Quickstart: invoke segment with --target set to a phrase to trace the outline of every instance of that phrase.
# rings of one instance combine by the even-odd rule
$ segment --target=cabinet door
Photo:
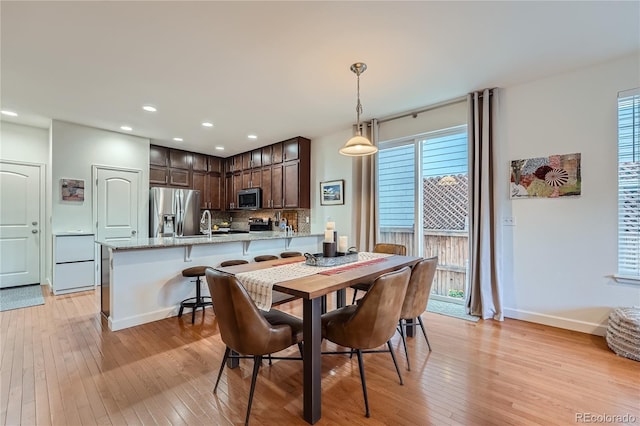
[[[283,159],[283,143],[281,142],[272,145],[272,164],[281,163],[282,163]]]
[[[246,152],[242,154],[241,153],[242,163],[242,170],[249,170],[251,167],[251,152]]]
[[[271,194],[273,202],[272,203],[272,208],[283,208],[283,165],[272,165],[271,182]]]
[[[252,169],[250,173],[250,184],[252,188],[260,188],[261,186],[261,169]]]
[[[261,177],[262,199],[262,208],[271,208],[273,200],[272,199],[272,187],[271,189],[272,181],[271,175],[273,170],[269,167],[270,168],[263,168],[261,171]]]
[[[283,150],[284,152],[283,157],[283,161],[287,161],[296,160],[299,158],[299,149],[298,140],[299,139],[296,138],[283,142]]]
[[[270,166],[272,163],[272,146],[266,146],[261,149],[261,152],[262,166]]]
[[[197,172],[193,171],[193,182],[192,189],[200,191],[200,208],[205,209],[210,208],[210,204],[208,184],[208,177],[206,173],[202,172]]]
[[[190,174],[191,173],[187,170],[169,168],[169,182],[171,186],[184,187],[188,188],[191,187]]]
[[[221,187],[222,177],[216,174],[208,174],[209,184],[209,198],[210,200],[209,204],[209,208],[215,210],[220,210],[222,206],[221,193],[222,195]]]
[[[164,186],[169,185],[169,177],[168,168],[162,167],[150,166],[149,175],[149,181],[150,185],[160,185]]]
[[[233,196],[234,200],[235,200],[237,192],[243,188],[242,183],[243,185],[243,174],[238,172],[233,175],[233,192],[234,190]]]
[[[230,174],[225,177],[225,209],[230,210],[235,208],[235,194],[233,186],[233,175]]]
[[[223,172],[222,167],[222,163],[224,159],[223,159],[219,157],[209,156],[208,159],[208,171],[211,172],[220,174]]]
[[[192,164],[192,153],[185,151],[180,150],[170,149],[169,156],[169,166],[172,168],[182,169],[189,170]]]
[[[299,162],[292,162],[284,164],[283,192],[284,204],[284,208],[288,208],[299,207]]]
[[[150,165],[165,167],[167,167],[169,163],[168,162],[169,152],[168,148],[154,145],[150,145]]]
[[[262,167],[262,149],[258,149],[251,151],[251,168],[258,168]]]
[[[205,172],[209,171],[208,156],[207,156],[203,154],[194,153],[193,156],[192,169],[195,171],[200,171]]]
[[[250,188],[251,186],[251,171],[249,170],[247,170],[242,173],[242,185],[240,189]]]

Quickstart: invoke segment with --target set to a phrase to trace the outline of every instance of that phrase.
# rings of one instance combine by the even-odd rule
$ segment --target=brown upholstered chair
[[[302,256],[302,253],[298,252],[282,252],[280,255],[281,258],[285,258],[296,257]]]
[[[379,243],[374,246],[373,253],[381,253],[401,255],[406,255],[406,248],[404,245],[388,243]],[[354,291],[353,294],[352,304],[354,304],[356,300],[356,296],[358,291],[363,291],[365,292],[369,290],[371,283],[358,283],[351,286]]]
[[[438,260],[437,256],[430,258],[424,259],[414,265],[401,312],[399,324],[399,328],[403,343],[407,361],[407,370],[410,370],[409,357],[406,342],[406,327],[410,326],[415,328],[418,323],[421,328],[430,352],[431,348],[426,332],[421,315],[426,309],[432,286],[434,276],[437,268]],[[414,320],[417,318],[418,322],[407,323],[407,320]]]
[[[221,262],[220,267],[225,267],[239,265],[248,263],[248,261],[243,259],[236,259],[234,260],[229,260]]]
[[[375,280],[362,300],[356,305],[351,305],[328,312],[322,316],[322,337],[341,346],[352,348],[357,354],[366,411],[366,417],[370,417],[362,353],[377,352],[390,352],[401,384],[403,384],[402,378],[390,340],[396,330],[411,272],[410,267],[405,267],[399,270],[382,275]],[[386,343],[389,350],[373,350]],[[325,354],[348,353],[344,352],[324,352]]]
[[[259,310],[241,283],[233,276],[208,268],[206,272],[206,278],[214,304],[214,309],[217,319],[221,337],[226,346],[225,351],[213,392],[216,392],[224,366],[228,358],[253,358],[254,362],[252,378],[245,423],[248,424],[257,375],[264,355],[269,355],[283,350],[297,343],[300,350],[303,337],[302,320],[280,311],[272,309],[268,312],[263,312]],[[232,355],[231,350],[243,355]]]
[[[278,259],[280,257],[273,255],[260,255],[255,257],[254,256],[254,261],[257,262],[267,261],[272,260]]]

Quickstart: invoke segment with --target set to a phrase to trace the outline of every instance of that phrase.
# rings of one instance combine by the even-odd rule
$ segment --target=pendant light
[[[357,104],[356,108],[357,116],[357,128],[356,135],[347,141],[345,145],[339,150],[340,154],[348,156],[364,156],[374,154],[378,151],[378,148],[368,139],[362,135],[360,123],[360,115],[363,109],[360,100],[360,89],[359,84],[360,76],[367,68],[366,64],[358,62],[353,64],[350,68],[352,72],[356,74],[357,78]]]

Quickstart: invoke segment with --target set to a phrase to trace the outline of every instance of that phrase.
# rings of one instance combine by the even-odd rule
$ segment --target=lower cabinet
[[[95,243],[93,234],[63,234],[55,236],[54,247],[53,290],[54,294],[61,294],[90,289],[95,286],[95,275],[96,271],[95,262]]]

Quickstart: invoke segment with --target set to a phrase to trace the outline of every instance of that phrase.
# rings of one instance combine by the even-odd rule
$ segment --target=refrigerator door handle
[[[183,191],[181,190],[176,191],[174,202],[175,202],[176,220],[176,236],[183,236],[183,219],[184,221],[183,212]]]

